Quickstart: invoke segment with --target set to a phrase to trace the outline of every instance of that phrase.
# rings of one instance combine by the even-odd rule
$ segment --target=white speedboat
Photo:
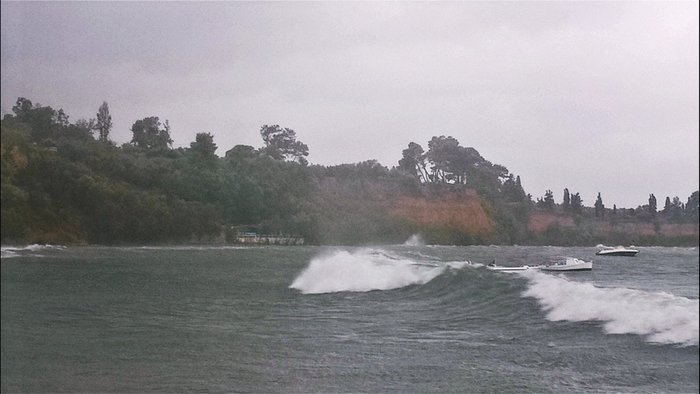
[[[495,259],[494,261],[487,265],[486,268],[490,270],[501,272],[520,272],[525,271],[531,269],[538,268],[538,266],[530,266],[526,265],[520,266],[499,266],[495,264]]]
[[[636,255],[640,251],[634,249],[627,248],[620,246],[614,248],[610,247],[603,249],[599,250],[595,255],[606,256],[627,256],[631,257]]]
[[[546,264],[539,267],[541,270],[548,271],[575,271],[592,270],[593,261],[586,261],[570,257],[562,259],[552,263]]]

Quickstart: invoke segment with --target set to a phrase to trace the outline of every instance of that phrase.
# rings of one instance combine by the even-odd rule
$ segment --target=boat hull
[[[596,252],[596,255],[603,256],[617,256],[634,257],[639,252],[635,250],[627,250],[625,251],[600,251]]]
[[[507,267],[503,266],[487,266],[486,268],[493,271],[502,272],[522,272],[531,269],[536,267],[524,266]]]
[[[585,265],[574,267],[544,267],[540,268],[541,270],[546,271],[560,271],[558,272],[567,271],[588,271],[592,270],[592,264],[590,265]]]

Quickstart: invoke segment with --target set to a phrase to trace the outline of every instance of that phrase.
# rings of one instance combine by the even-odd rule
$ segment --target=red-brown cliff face
[[[539,212],[535,211],[530,214],[527,227],[529,231],[535,234],[539,234],[544,232],[552,225],[556,224],[563,227],[574,227],[575,225],[573,219],[570,215],[566,215],[547,212]]]
[[[411,222],[420,226],[433,227],[441,227],[459,231],[469,235],[489,235],[494,231],[495,225],[482,206],[482,201],[475,192],[469,191],[463,193],[444,196],[434,196],[416,197],[400,196],[393,203],[390,209],[390,215]]]

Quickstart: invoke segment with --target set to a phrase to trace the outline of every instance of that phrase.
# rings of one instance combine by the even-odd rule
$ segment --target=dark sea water
[[[302,247],[237,248],[233,247],[2,247],[2,323],[1,392],[458,392],[462,393],[663,392],[696,393],[699,389],[698,336],[698,248],[641,248],[638,257],[595,257],[596,248],[522,247],[452,247],[398,245],[362,248]],[[509,274],[489,271],[481,265],[496,258],[500,265],[537,264],[556,256],[571,256],[595,261],[591,272]]]

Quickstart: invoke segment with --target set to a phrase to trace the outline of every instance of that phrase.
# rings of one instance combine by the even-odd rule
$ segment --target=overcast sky
[[[549,188],[560,203],[564,187],[581,194],[585,205],[592,206],[599,191],[606,206],[633,207],[644,204],[653,192],[662,207],[665,197],[678,195],[683,202],[698,186],[699,166],[698,2],[510,2],[247,2],[186,3],[122,2],[67,2],[1,2],[2,33],[1,104],[3,113],[8,113],[19,96],[66,111],[71,121],[94,117],[101,102],[107,101],[115,124],[110,137],[118,143],[130,142],[133,122],[151,115],[170,122],[175,146],[188,146],[199,132],[212,132],[220,156],[237,144],[262,146],[259,130],[262,124],[276,124],[296,130],[298,138],[309,146],[311,163],[329,165],[376,159],[387,167],[395,166],[410,141],[427,148],[427,141],[434,135],[450,135],[521,177],[525,191],[538,198]]]

